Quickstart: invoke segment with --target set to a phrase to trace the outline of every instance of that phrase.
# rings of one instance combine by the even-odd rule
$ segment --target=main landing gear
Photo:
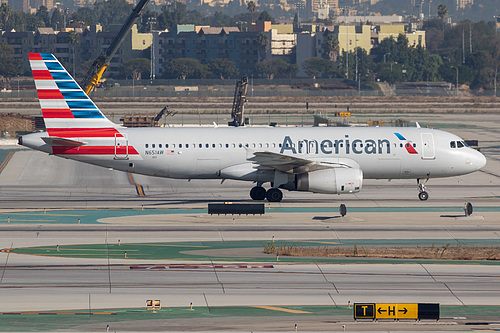
[[[279,202],[281,201],[283,197],[283,193],[277,188],[272,188],[266,191],[262,186],[256,186],[251,189],[250,194],[251,198],[254,200],[262,200],[266,199],[270,202]]]
[[[426,187],[425,185],[429,179],[429,178],[425,179],[417,179],[417,183],[419,192],[418,196],[421,201],[425,201],[427,200],[429,196],[427,192],[426,191]]]

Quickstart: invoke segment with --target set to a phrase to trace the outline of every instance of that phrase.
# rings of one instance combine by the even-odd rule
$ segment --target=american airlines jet
[[[458,136],[443,131],[424,128],[401,128],[379,127],[375,128],[295,127],[265,127],[161,128],[127,128],[110,122],[52,54],[32,53],[29,58],[47,131],[25,135],[19,138],[19,144],[61,157],[128,172],[152,176],[185,179],[226,179],[241,180],[256,183],[250,192],[251,199],[281,202],[283,195],[281,189],[332,194],[355,193],[361,191],[363,179],[417,179],[420,200],[428,200],[425,184],[430,178],[447,177],[467,174],[481,169],[486,163],[485,157],[479,152],[471,148]],[[266,190],[263,184],[270,184],[270,188]]]

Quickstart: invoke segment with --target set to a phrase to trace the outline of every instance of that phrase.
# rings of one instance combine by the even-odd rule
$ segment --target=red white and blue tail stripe
[[[47,144],[51,146],[54,154],[91,155],[122,155],[137,154],[134,148],[128,145],[128,140],[119,130],[120,126],[115,124],[108,119],[104,115],[55,57],[48,53],[30,53],[29,58],[45,124],[49,137],[42,138]]]
[[[55,57],[51,54],[45,53],[30,53],[29,58],[42,111],[46,127],[50,136],[75,137],[80,137],[95,136],[95,130],[100,130],[104,136],[114,136],[116,132],[115,128],[119,127],[107,119]]]

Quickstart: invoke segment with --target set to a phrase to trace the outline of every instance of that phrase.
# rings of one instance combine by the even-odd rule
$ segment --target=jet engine
[[[363,176],[362,170],[358,168],[330,168],[296,175],[295,184],[296,190],[301,191],[308,191],[318,193],[332,194],[351,193],[355,193],[360,191],[362,186]]]

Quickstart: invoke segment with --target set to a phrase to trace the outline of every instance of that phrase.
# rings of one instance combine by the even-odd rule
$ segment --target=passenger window
[[[165,148],[169,148],[169,144],[165,144]]]
[[[229,144],[224,145],[227,147],[225,148],[229,148]]]
[[[179,148],[182,148],[182,144],[179,144]]]
[[[464,146],[462,142],[461,141],[457,141],[457,147],[459,148],[463,148]]]
[[[172,148],[175,148],[176,146],[175,142],[173,145],[172,143]]]
[[[456,144],[455,141],[451,141],[450,143],[450,147],[452,148],[456,148]]]
[[[240,143],[239,146],[241,148],[244,146]]]
[[[266,143],[266,148],[269,148],[269,143]]]
[[[205,145],[207,149],[208,147],[209,149],[209,144],[208,143]]]
[[[155,144],[152,144],[152,148],[155,148]]]
[[[185,147],[188,148],[189,148],[189,144],[185,144]]]
[[[400,142],[400,147],[403,148],[403,144],[401,143]]]
[[[214,144],[212,144],[212,148],[215,148],[217,146]]]
[[[413,147],[416,148],[416,144],[414,142]]]
[[[149,145],[147,144],[145,144],[145,148],[149,148]]]
[[[162,148],[162,144],[159,144],[159,148]]]

